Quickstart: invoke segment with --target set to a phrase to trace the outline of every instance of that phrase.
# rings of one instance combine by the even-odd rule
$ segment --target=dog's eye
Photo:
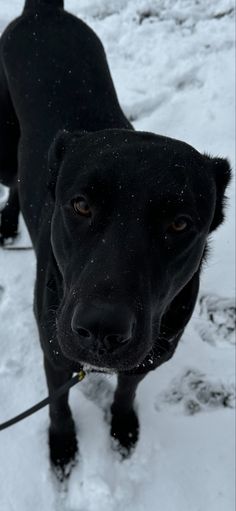
[[[88,203],[85,198],[81,197],[75,198],[77,199],[72,200],[72,204],[73,208],[76,213],[86,217],[90,217],[91,215],[91,209]]]
[[[171,232],[180,233],[186,231],[190,225],[190,222],[188,218],[184,217],[178,217],[170,224],[169,229]]]

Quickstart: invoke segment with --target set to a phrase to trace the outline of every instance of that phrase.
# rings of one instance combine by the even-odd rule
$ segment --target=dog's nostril
[[[105,339],[109,342],[114,343],[118,342],[119,339],[117,338],[120,336],[114,335],[107,335]]]
[[[122,344],[126,344],[127,343],[132,339],[129,337],[125,337],[127,338],[122,338],[118,341]]]
[[[91,335],[90,331],[84,328],[80,327],[77,330],[77,334],[81,337],[86,338],[90,338],[91,336]]]
[[[105,335],[104,341],[106,345],[107,346],[114,347],[114,348],[119,345],[127,343],[130,339],[130,337],[119,334],[110,334],[106,336]]]

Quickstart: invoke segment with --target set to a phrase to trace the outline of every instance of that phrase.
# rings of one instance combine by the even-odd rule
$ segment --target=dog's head
[[[63,281],[63,298],[58,312],[57,333],[60,346],[64,355],[70,360],[121,371],[135,368],[150,353],[160,334],[162,320],[184,290],[189,288],[191,294],[191,283],[199,272],[209,233],[223,221],[224,192],[230,177],[230,169],[227,160],[202,155],[186,143],[153,134],[121,130],[106,130],[93,133],[59,133],[51,147],[49,156],[50,186],[55,202],[52,224],[51,239],[53,250]],[[189,306],[187,297],[182,308]],[[183,325],[189,319],[185,314]],[[169,330],[174,329],[175,325],[168,325]]]

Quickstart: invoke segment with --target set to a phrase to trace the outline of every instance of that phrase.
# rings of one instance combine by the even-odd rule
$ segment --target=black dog
[[[111,433],[128,449],[137,442],[139,425],[133,405],[137,385],[147,373],[172,357],[182,333],[192,314],[198,293],[200,272],[206,252],[208,235],[223,221],[224,192],[231,175],[227,160],[202,155],[186,143],[149,133],[135,132],[120,108],[109,72],[103,48],[97,37],[84,23],[63,10],[63,0],[27,0],[23,15],[9,26],[1,39],[0,126],[0,170],[1,182],[11,187],[10,203],[2,215],[2,239],[14,234],[17,227],[19,190],[20,204],[37,256],[37,275],[35,293],[35,312],[42,346],[45,356],[45,367],[49,391],[53,392],[83,365],[118,373],[118,384],[112,407]],[[66,394],[51,406],[50,451],[53,462],[62,466],[75,455],[77,447],[74,425]]]

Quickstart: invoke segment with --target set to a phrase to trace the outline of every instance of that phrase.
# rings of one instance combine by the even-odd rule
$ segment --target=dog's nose
[[[72,316],[71,326],[73,333],[77,335],[81,344],[91,350],[97,350],[98,346],[110,352],[116,350],[130,341],[132,336],[134,321],[131,311],[127,308],[121,305],[105,304],[94,305],[90,306],[77,305]]]

